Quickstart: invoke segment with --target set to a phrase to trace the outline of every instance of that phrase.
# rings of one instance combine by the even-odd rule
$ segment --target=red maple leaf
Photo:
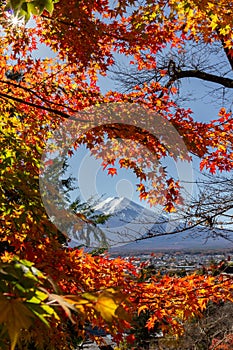
[[[117,169],[115,168],[108,168],[108,176],[110,173],[111,176],[116,175],[117,175]]]

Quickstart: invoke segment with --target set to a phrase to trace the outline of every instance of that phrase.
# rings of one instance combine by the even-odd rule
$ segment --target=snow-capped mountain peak
[[[95,206],[95,210],[103,212],[105,214],[112,214],[123,209],[129,204],[129,200],[127,198],[123,197],[108,197],[108,198],[104,200]]]
[[[152,211],[147,209],[140,205],[125,197],[110,197],[96,205],[94,209],[101,214],[110,215],[110,218],[101,226],[103,230],[106,228],[110,231],[116,231],[120,232],[124,231],[124,233],[129,232],[134,232],[134,240],[143,234],[148,231],[148,229],[156,224],[160,226],[158,229],[160,231],[164,231],[164,227],[161,226],[161,224],[167,223],[168,219],[163,215],[159,215]]]
[[[178,249],[186,248],[191,249],[196,247],[207,248],[213,248],[217,246],[225,247],[229,245],[228,241],[219,238],[219,240],[209,239],[207,244],[206,242],[206,234],[208,234],[208,228],[198,227],[182,232],[184,223],[175,220],[173,221],[171,217],[167,216],[162,213],[156,213],[151,210],[147,209],[127,198],[123,197],[109,197],[97,205],[95,209],[100,212],[111,216],[104,225],[101,225],[101,229],[104,231],[111,247],[121,246],[120,251],[129,250]],[[151,238],[147,233],[158,234],[158,237]],[[180,233],[169,235],[168,233],[179,231],[180,228]],[[142,237],[149,237],[145,240],[141,240]]]
[[[94,208],[96,214],[100,214],[111,215],[104,224],[98,224],[99,233],[101,240],[91,231],[93,230],[83,232],[74,240],[80,244],[86,241],[85,235],[91,235],[92,241],[90,246],[101,246],[103,240],[112,248],[122,247],[118,249],[120,253],[127,250],[139,250],[143,251],[147,250],[164,249],[181,249],[186,248],[191,249],[195,247],[214,247],[219,246],[224,247],[229,246],[229,242],[223,239],[214,240],[210,238],[206,245],[206,235],[209,235],[208,228],[199,227],[195,227],[183,232],[184,224],[168,215],[165,215],[163,212],[157,213],[142,206],[125,197],[110,197],[97,204]],[[149,238],[156,235],[157,237]],[[174,233],[171,235],[168,233]]]
[[[94,208],[95,210],[105,214],[108,215],[118,215],[122,213],[127,213],[129,219],[133,217],[135,218],[138,216],[150,216],[150,218],[154,216],[155,214],[154,212],[148,209],[147,209],[131,200],[125,197],[108,197],[108,198],[104,200],[97,204]]]

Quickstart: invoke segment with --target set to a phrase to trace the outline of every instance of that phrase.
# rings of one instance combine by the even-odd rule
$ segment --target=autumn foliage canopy
[[[165,333],[181,334],[183,321],[202,312],[210,300],[215,302],[227,300],[232,301],[232,281],[227,277],[218,277],[191,275],[183,278],[154,276],[150,281],[142,281],[135,265],[120,258],[110,259],[106,256],[93,256],[79,249],[64,248],[59,230],[49,219],[42,201],[39,184],[39,177],[43,171],[41,167],[41,157],[53,132],[68,120],[75,119],[81,129],[69,152],[70,157],[73,151],[83,144],[98,158],[102,158],[102,166],[110,175],[115,176],[117,166],[131,169],[138,179],[137,189],[140,197],[152,205],[159,203],[168,211],[173,211],[182,200],[179,182],[167,175],[161,163],[165,157],[189,161],[193,155],[199,157],[201,170],[206,169],[213,173],[217,171],[231,171],[233,166],[232,113],[222,106],[216,116],[208,116],[211,121],[203,122],[193,120],[191,109],[183,108],[176,103],[177,91],[176,81],[185,77],[195,77],[233,88],[233,81],[229,78],[195,70],[183,70],[171,59],[161,65],[158,58],[162,52],[174,51],[181,56],[189,45],[203,44],[211,48],[215,45],[220,45],[230,71],[233,67],[232,11],[229,1],[154,1],[146,0],[143,5],[131,0],[122,0],[117,3],[105,0],[57,1],[48,0],[1,2],[0,69],[0,131],[1,149],[0,172],[1,254],[0,311],[1,349],[26,349],[29,343],[40,349],[71,349],[73,334],[78,339],[85,338],[87,324],[100,327],[111,333],[116,341],[121,341],[124,333],[133,326],[132,316],[149,310],[147,328],[152,329],[156,326]],[[99,86],[99,76],[105,76],[114,65],[117,55],[123,55],[137,71],[156,71],[157,78],[133,85],[129,92],[111,91],[103,94]],[[185,145],[185,149],[179,147],[179,141],[171,150],[151,131],[162,120],[172,126],[170,139],[175,131]],[[127,108],[124,118],[117,123],[109,114],[109,110],[120,115],[125,104]],[[135,118],[128,106],[139,106],[146,111]],[[98,108],[101,124],[90,118],[92,108]],[[132,152],[119,139],[128,140],[136,145]],[[41,49],[49,49],[48,59],[40,56]],[[109,105],[108,114],[104,112],[105,105]],[[133,336],[129,336],[127,340],[133,342]],[[156,115],[163,119],[155,120]]]

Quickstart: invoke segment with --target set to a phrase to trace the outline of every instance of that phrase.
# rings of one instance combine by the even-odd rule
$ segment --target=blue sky
[[[81,200],[85,202],[91,197],[99,198],[103,196],[103,198],[119,196],[117,197],[126,197],[142,205],[149,207],[145,201],[140,201],[138,197],[139,192],[135,190],[140,181],[131,170],[117,167],[117,175],[112,176],[107,174],[106,170],[104,171],[101,165],[101,160],[95,159],[85,147],[81,146],[79,150],[70,159],[70,166],[68,170],[69,174],[75,177],[76,181],[75,185],[78,186],[78,190],[73,194],[80,196]],[[195,175],[195,171],[192,163],[178,161],[177,163],[172,160],[168,160],[163,163],[167,166],[167,170],[176,178],[185,181],[185,190],[190,193],[192,192],[192,184],[188,183],[190,180],[194,180]]]
[[[76,184],[79,188],[74,194],[74,196],[79,195],[84,202],[93,196],[97,198],[103,196],[104,198],[118,196],[125,196],[143,205],[147,206],[145,201],[139,201],[136,184],[140,183],[131,170],[117,168],[117,175],[112,176],[107,175],[107,171],[103,171],[100,160],[96,160],[83,145],[70,159],[68,172],[77,179]],[[203,100],[201,98],[209,83],[204,83],[197,79],[183,79],[180,89],[180,94],[189,92],[191,96],[191,100],[185,101],[182,106],[192,109],[194,119],[200,121],[208,121],[217,117],[218,110],[214,105],[209,103],[209,101]],[[193,158],[193,162],[189,164],[185,163],[177,165],[175,162],[170,160],[164,163],[170,170],[171,175],[186,182],[194,180],[199,173],[199,161]],[[110,90],[117,90],[117,84],[109,77],[99,76],[99,85],[103,94]],[[45,45],[41,45],[36,57],[54,57],[54,55]],[[123,56],[120,59],[121,63],[128,64],[128,59]],[[186,190],[191,193],[192,189],[192,185],[186,185]]]
[[[130,169],[123,169],[117,166],[117,175],[112,176],[107,175],[107,171],[103,171],[100,160],[96,160],[83,145],[70,160],[70,173],[74,175],[77,179],[77,186],[79,186],[77,193],[83,201],[85,201],[92,196],[97,197],[104,197],[125,196],[142,205],[149,207],[145,201],[140,201],[138,195],[139,193],[136,189],[139,181]],[[180,162],[177,164],[172,160],[165,159],[164,164],[172,176],[185,181],[185,191],[192,193],[193,188],[191,184],[186,183],[190,181],[194,181],[199,174],[199,163],[198,159],[193,159],[192,163],[184,162]],[[201,101],[190,101],[190,103],[186,102],[186,106],[191,108],[193,110],[195,119],[200,121],[209,120],[216,116],[217,110],[213,106]],[[203,93],[203,84],[199,81],[194,79],[191,81],[184,81],[182,88],[186,92],[189,90],[194,90],[198,99]],[[100,87],[103,93],[117,88],[115,82],[109,78],[101,76],[99,82]]]

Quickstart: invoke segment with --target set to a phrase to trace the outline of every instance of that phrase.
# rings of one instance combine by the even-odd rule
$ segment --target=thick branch
[[[216,83],[228,88],[233,88],[233,79],[223,77],[208,73],[197,70],[184,70],[184,71],[177,69],[179,68],[174,67],[174,69],[172,73],[171,74],[171,78],[173,81],[184,78],[192,78],[190,77],[196,78],[207,81]]]

